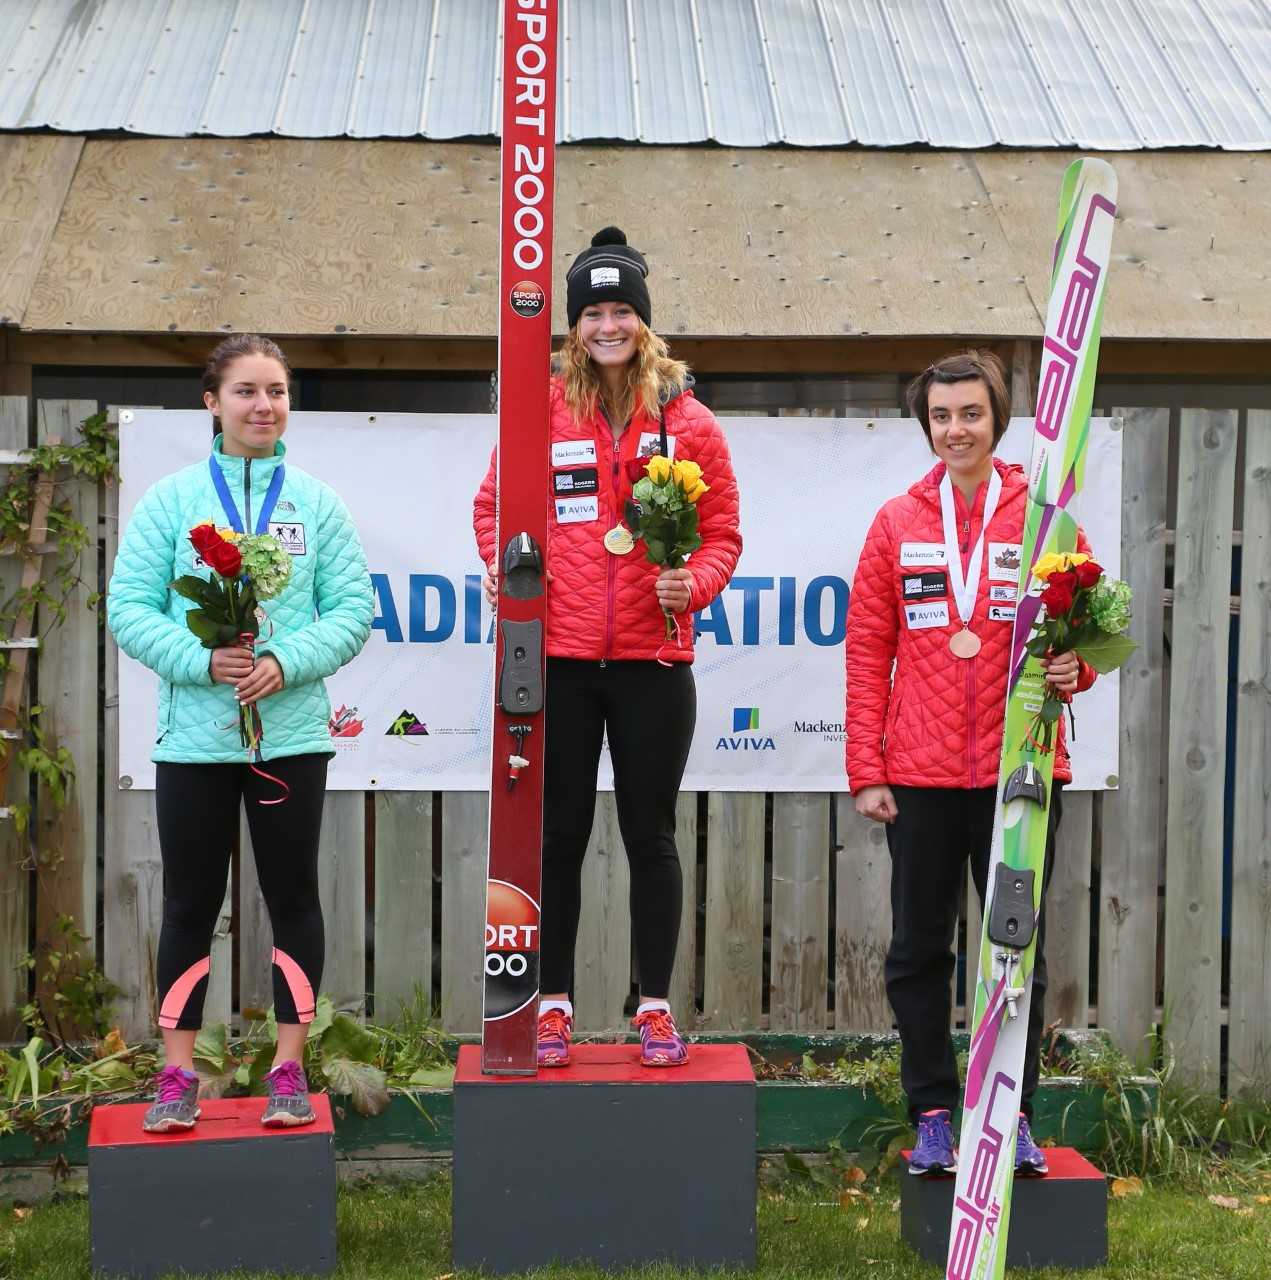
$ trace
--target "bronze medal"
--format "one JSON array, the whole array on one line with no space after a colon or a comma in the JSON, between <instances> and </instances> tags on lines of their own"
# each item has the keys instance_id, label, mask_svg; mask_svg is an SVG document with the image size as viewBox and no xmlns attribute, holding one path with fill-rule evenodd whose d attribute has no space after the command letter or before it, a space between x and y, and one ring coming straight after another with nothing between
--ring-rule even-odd
<instances>
[{"instance_id":1,"label":"bronze medal","mask_svg":"<svg viewBox=\"0 0 1271 1280\"><path fill-rule=\"evenodd\" d=\"M965 626L949 638L948 647L951 653L959 659L968 660L975 657L981 649L981 640Z\"/></svg>"},{"instance_id":2,"label":"bronze medal","mask_svg":"<svg viewBox=\"0 0 1271 1280\"><path fill-rule=\"evenodd\" d=\"M621 556L627 555L634 549L635 540L632 534L623 524L619 523L608 531L604 536L603 542L607 551L614 555Z\"/></svg>"}]
</instances>

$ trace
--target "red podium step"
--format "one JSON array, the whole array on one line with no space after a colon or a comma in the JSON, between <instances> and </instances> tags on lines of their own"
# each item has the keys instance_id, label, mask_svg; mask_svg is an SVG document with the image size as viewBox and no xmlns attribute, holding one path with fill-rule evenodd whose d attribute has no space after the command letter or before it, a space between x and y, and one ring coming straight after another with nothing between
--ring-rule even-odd
<instances>
[{"instance_id":1,"label":"red podium step","mask_svg":"<svg viewBox=\"0 0 1271 1280\"><path fill-rule=\"evenodd\" d=\"M453 1246L455 1267L481 1267L495 1275L560 1262L587 1261L609 1270L661 1260L692 1267L755 1265L755 1081L746 1050L742 1045L692 1045L685 1066L660 1069L640 1067L638 1045L574 1045L570 1067L544 1070L532 1077L482 1076L477 1046L460 1049L454 1092Z\"/></svg>"},{"instance_id":2,"label":"red podium step","mask_svg":"<svg viewBox=\"0 0 1271 1280\"><path fill-rule=\"evenodd\" d=\"M1007 1241L1006 1266L1012 1268L1063 1267L1073 1269L1093 1269L1107 1262L1107 1192L1105 1175L1073 1148L1047 1148L1046 1156L1050 1171L1045 1178L1023 1177L1014 1179ZM955 1178L915 1177L902 1172L901 1207L901 1234L906 1243L926 1261L943 1265L947 1258ZM910 1152L901 1152L905 1169Z\"/></svg>"},{"instance_id":3,"label":"red podium step","mask_svg":"<svg viewBox=\"0 0 1271 1280\"><path fill-rule=\"evenodd\" d=\"M318 1118L314 1124L292 1129L266 1129L259 1123L265 1100L261 1097L202 1101L200 1119L192 1131L147 1135L141 1127L147 1104L99 1105L92 1113L89 1137L90 1232L93 1274L145 1280L178 1270L194 1276L241 1269L329 1275L336 1267L334 1133L328 1097L316 1093L310 1097Z\"/></svg>"}]
</instances>

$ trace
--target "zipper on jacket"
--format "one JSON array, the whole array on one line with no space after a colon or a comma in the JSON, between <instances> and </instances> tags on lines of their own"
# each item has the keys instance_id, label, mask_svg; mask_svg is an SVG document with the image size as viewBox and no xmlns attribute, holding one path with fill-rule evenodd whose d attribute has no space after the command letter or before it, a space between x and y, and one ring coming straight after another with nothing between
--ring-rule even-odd
<instances>
[{"instance_id":1,"label":"zipper on jacket","mask_svg":"<svg viewBox=\"0 0 1271 1280\"><path fill-rule=\"evenodd\" d=\"M610 659L612 655L616 585L617 556L606 553L606 603L605 636L603 655L604 660ZM611 491L614 496L615 508L619 489L619 456L620 444L618 438L613 438L611 474Z\"/></svg>"},{"instance_id":2,"label":"zipper on jacket","mask_svg":"<svg viewBox=\"0 0 1271 1280\"><path fill-rule=\"evenodd\" d=\"M249 536L252 531L251 492L250 470L251 458L247 456L244 460L244 499L245 503L244 534Z\"/></svg>"},{"instance_id":3,"label":"zipper on jacket","mask_svg":"<svg viewBox=\"0 0 1271 1280\"><path fill-rule=\"evenodd\" d=\"M977 756L978 751L975 710L975 659L973 658L967 662L966 692L967 700L967 737L968 745L970 786L975 789L978 785Z\"/></svg>"}]
</instances>

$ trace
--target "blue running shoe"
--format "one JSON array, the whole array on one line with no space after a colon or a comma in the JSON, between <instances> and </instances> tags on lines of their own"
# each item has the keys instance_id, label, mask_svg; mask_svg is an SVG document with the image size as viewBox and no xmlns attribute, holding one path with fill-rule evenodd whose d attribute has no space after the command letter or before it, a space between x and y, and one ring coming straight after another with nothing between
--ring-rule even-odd
<instances>
[{"instance_id":1,"label":"blue running shoe","mask_svg":"<svg viewBox=\"0 0 1271 1280\"><path fill-rule=\"evenodd\" d=\"M956 1171L957 1163L949 1110L939 1109L920 1114L917 1120L918 1140L910 1156L908 1170L911 1175L946 1174Z\"/></svg>"},{"instance_id":2,"label":"blue running shoe","mask_svg":"<svg viewBox=\"0 0 1271 1280\"><path fill-rule=\"evenodd\" d=\"M1015 1171L1016 1176L1029 1176L1036 1177L1045 1176L1048 1172L1048 1165L1043 1151L1034 1141L1031 1135L1028 1118L1020 1112L1016 1144Z\"/></svg>"}]
</instances>

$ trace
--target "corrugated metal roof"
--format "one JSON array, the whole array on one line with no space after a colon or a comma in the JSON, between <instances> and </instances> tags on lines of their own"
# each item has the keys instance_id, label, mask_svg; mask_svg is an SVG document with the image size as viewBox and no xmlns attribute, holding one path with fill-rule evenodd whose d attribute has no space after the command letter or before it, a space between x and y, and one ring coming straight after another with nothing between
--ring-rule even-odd
<instances>
[{"instance_id":1,"label":"corrugated metal roof","mask_svg":"<svg viewBox=\"0 0 1271 1280\"><path fill-rule=\"evenodd\" d=\"M559 139L762 146L1076 147L1105 150L1208 146L1245 151L1271 148L1271 9L1264 0L925 0L561 0ZM121 131L152 135L481 138L498 133L500 0L0 0L0 130Z\"/></svg>"}]
</instances>

